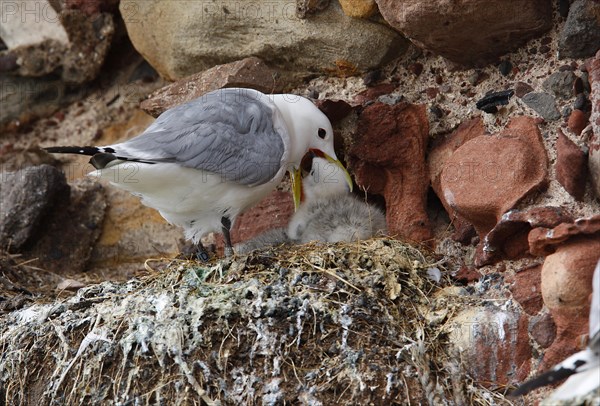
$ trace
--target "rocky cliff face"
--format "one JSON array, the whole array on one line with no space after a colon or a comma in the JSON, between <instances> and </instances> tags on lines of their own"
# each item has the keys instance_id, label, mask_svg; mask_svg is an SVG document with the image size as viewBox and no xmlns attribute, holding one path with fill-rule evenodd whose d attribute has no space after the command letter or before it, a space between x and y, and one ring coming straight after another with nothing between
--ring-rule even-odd
<instances>
[{"instance_id":1,"label":"rocky cliff face","mask_svg":"<svg viewBox=\"0 0 600 406\"><path fill-rule=\"evenodd\" d=\"M0 29L0 113L0 162L2 166L0 197L1 309L5 312L29 306L42 295L46 301L84 285L93 299L81 299L93 309L76 317L99 317L95 309L94 283L110 280L120 282L146 275L159 264L171 279L200 265L169 266L169 260L180 251L181 233L126 193L82 180L90 168L86 159L47 156L38 146L108 144L137 135L163 110L221 87L250 87L266 92L291 92L312 98L334 123L337 154L345 161L357 187L355 193L385 209L390 237L429 252L423 269L440 267L444 282L426 293L435 299L426 317L447 360L461 359L464 364L446 363L485 391L511 386L576 351L586 339L592 271L600 256L600 6L596 0L550 1L295 1L284 5L266 2L174 2L167 7L151 1L38 1L35 9L5 8L10 21ZM384 398L401 402L441 399L465 400L462 386L431 388L431 381L409 380L415 399L395 380L403 368L422 368L392 356L378 359L367 385L391 388L380 393L356 382L367 379L366 358L356 357L359 374L341 381L353 389L347 404ZM234 244L286 223L293 209L285 183L267 199L241 217L233 233ZM248 392L252 402L282 399L312 403L343 398L344 387L327 386L327 396L316 385L285 388L281 399L245 369L231 388ZM220 397L207 382L224 364L185 360L189 352L165 353L159 368L184 374L181 384L206 401ZM359 309L373 298L391 308L408 305L392 295L371 292L378 282L402 290L404 281L389 263L378 280L363 277L342 288L366 294L348 299L336 287L336 300ZM233 264L213 259L211 270L228 270L219 283L233 284L236 268L269 273L282 270L260 255ZM304 273L326 272L330 281L351 281L351 274L335 274L344 261L338 257L303 268L293 282L313 286ZM56 333L56 342L74 346L89 333L60 313L61 323L77 332L69 337ZM22 314L2 315L3 333L30 334L9 325L46 322L29 318ZM263 336L266 327L257 328L256 315L243 313L249 323L237 327L250 342ZM399 244L386 242L348 248L362 250L366 261ZM0 361L0 395L13 400L5 384L12 376L5 361ZM346 250L316 245L308 255L349 255ZM102 333L100 342L130 342L115 329ZM315 304L327 299L289 291L289 296ZM243 288L262 298L268 296L269 284ZM103 289L135 291L142 303L145 291L126 284ZM284 317L261 314L268 325L283 327ZM346 310L339 308L332 325L342 330ZM155 310L146 316L156 319L162 298L152 290ZM402 317L398 312L373 312L377 320ZM40 16L35 32L20 23ZM356 324L357 335L373 333L367 324ZM53 371L61 368L55 359L40 357ZM219 237L205 240L218 251L223 247ZM323 310L309 320L317 326L328 312ZM308 350L300 338L293 358ZM68 392L58 384L43 396ZM97 345L88 350L99 356L108 346ZM361 259L343 266L366 269ZM343 333L330 342L326 345L342 345ZM20 352L18 336L11 336L11 344ZM425 302L412 317L423 317ZM370 340L370 351L385 351ZM295 317L310 308L292 308ZM135 393L150 390L139 382ZM110 329L124 321L111 318ZM243 363L243 350L234 359ZM224 319L235 320L235 310Z\"/></svg>"}]
</instances>

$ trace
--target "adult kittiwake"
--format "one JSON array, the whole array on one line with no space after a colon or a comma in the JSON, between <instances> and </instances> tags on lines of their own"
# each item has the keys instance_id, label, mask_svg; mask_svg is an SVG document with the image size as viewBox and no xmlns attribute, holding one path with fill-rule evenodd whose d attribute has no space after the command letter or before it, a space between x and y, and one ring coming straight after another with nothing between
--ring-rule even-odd
<instances>
[{"instance_id":1,"label":"adult kittiwake","mask_svg":"<svg viewBox=\"0 0 600 406\"><path fill-rule=\"evenodd\" d=\"M595 269L592 281L593 287L592 300L589 318L589 342L587 348L569 357L546 372L521 385L511 393L512 397L526 394L536 388L561 381L565 378L569 378L553 392L548 399L552 402L559 401L572 401L584 397L594 391L600 391L600 260Z\"/></svg>"},{"instance_id":2,"label":"adult kittiwake","mask_svg":"<svg viewBox=\"0 0 600 406\"><path fill-rule=\"evenodd\" d=\"M289 94L267 95L255 90L239 88L229 88L214 91L164 112L141 134L125 142L107 146L63 147L45 148L50 153L73 153L93 156L89 161L96 169L91 175L110 181L113 185L140 197L143 204L157 210L169 223L182 227L186 237L196 244L202 257L208 258L200 242L201 237L210 232L223 232L227 256L232 254L230 230L239 214L257 203L278 185L288 170L292 176L295 203L299 202L301 190L299 170L302 157L311 150L326 157L344 172L346 181L350 182L348 174L336 157L333 146L333 131L330 121L309 99Z\"/></svg>"}]
</instances>

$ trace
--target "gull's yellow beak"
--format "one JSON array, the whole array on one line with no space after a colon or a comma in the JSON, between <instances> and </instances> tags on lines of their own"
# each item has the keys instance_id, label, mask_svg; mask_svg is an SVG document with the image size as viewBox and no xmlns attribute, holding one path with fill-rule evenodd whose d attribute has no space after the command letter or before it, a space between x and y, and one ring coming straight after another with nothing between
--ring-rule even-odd
<instances>
[{"instance_id":1,"label":"gull's yellow beak","mask_svg":"<svg viewBox=\"0 0 600 406\"><path fill-rule=\"evenodd\" d=\"M290 171L290 175L292 184L293 201L294 201L295 210L297 210L301 202L303 193L302 186L302 164L301 166ZM353 183L351 178L345 167L343 165L339 160L334 158L319 150L315 149L312 149L307 153L325 159L329 162L334 164L342 170L347 184L351 193L353 189Z\"/></svg>"},{"instance_id":2,"label":"gull's yellow beak","mask_svg":"<svg viewBox=\"0 0 600 406\"><path fill-rule=\"evenodd\" d=\"M354 191L353 190L353 183L351 178L348 172L341 162L337 159L335 159L328 155L320 151L318 152L321 152L323 158L339 167L343 172L344 173L344 177L349 187L350 192ZM319 156L319 154L316 155Z\"/></svg>"},{"instance_id":3,"label":"gull's yellow beak","mask_svg":"<svg viewBox=\"0 0 600 406\"><path fill-rule=\"evenodd\" d=\"M302 193L302 184L301 167L295 168L289 172L291 180L292 186L292 190L294 206L295 210L297 210L300 204Z\"/></svg>"}]
</instances>

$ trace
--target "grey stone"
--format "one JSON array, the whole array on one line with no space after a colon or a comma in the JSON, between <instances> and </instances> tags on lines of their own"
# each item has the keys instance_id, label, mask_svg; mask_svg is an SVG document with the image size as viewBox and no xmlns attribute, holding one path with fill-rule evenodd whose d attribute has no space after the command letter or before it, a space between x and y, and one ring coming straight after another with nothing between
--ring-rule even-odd
<instances>
[{"instance_id":1,"label":"grey stone","mask_svg":"<svg viewBox=\"0 0 600 406\"><path fill-rule=\"evenodd\" d=\"M48 77L38 78L31 78L7 75L0 75L0 89L2 89L2 94L0 100L0 125L5 124L12 120L18 120L22 122L26 122L38 117L44 117L53 113L61 107L78 97L76 92L71 94L66 91L66 85L61 79Z\"/></svg>"},{"instance_id":2,"label":"grey stone","mask_svg":"<svg viewBox=\"0 0 600 406\"><path fill-rule=\"evenodd\" d=\"M558 49L560 58L584 58L593 56L600 48L600 3L596 0L575 0L571 5L567 19L559 37Z\"/></svg>"},{"instance_id":3,"label":"grey stone","mask_svg":"<svg viewBox=\"0 0 600 406\"><path fill-rule=\"evenodd\" d=\"M525 95L521 98L526 105L532 109L547 121L552 121L560 119L561 115L556 106L554 98L550 94L546 93L540 93L532 92Z\"/></svg>"},{"instance_id":4,"label":"grey stone","mask_svg":"<svg viewBox=\"0 0 600 406\"><path fill-rule=\"evenodd\" d=\"M573 85L577 76L571 71L559 71L561 72L556 72L551 75L543 82L543 86L544 90L552 93L556 96L565 99L570 99L573 95Z\"/></svg>"},{"instance_id":5,"label":"grey stone","mask_svg":"<svg viewBox=\"0 0 600 406\"><path fill-rule=\"evenodd\" d=\"M19 171L3 173L0 182L0 244L2 248L10 247L10 251L18 251L27 243L31 242L38 230L44 216L61 200L68 200L69 190L64 174L52 166L46 165L31 167Z\"/></svg>"},{"instance_id":6,"label":"grey stone","mask_svg":"<svg viewBox=\"0 0 600 406\"><path fill-rule=\"evenodd\" d=\"M90 178L86 178L75 181L71 186L70 199L63 199L42 219L39 233L34 244L28 244L22 253L25 258L36 258L44 268L59 274L84 272L91 255L92 251L100 235L107 205L104 189L100 183Z\"/></svg>"},{"instance_id":7,"label":"grey stone","mask_svg":"<svg viewBox=\"0 0 600 406\"><path fill-rule=\"evenodd\" d=\"M371 20L351 18L344 14L338 2L331 2L327 8L301 19L296 17L296 3L267 1L220 3L194 1L166 2L155 0L122 0L120 7L130 39L136 48L161 75L170 80L176 80L220 64L224 64L251 56L259 57L271 67L287 71L294 76L306 77L315 74L345 74L371 70L385 62L402 54L409 43L397 32L386 25Z\"/></svg>"}]
</instances>

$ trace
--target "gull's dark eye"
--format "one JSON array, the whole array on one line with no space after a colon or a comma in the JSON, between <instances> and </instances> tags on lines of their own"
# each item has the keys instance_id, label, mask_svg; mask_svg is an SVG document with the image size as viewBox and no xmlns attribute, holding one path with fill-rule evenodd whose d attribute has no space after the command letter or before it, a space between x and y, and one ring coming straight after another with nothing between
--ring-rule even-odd
<instances>
[{"instance_id":1,"label":"gull's dark eye","mask_svg":"<svg viewBox=\"0 0 600 406\"><path fill-rule=\"evenodd\" d=\"M321 128L319 128L318 131L318 136L322 139L324 139L326 137L327 133L325 129Z\"/></svg>"}]
</instances>

